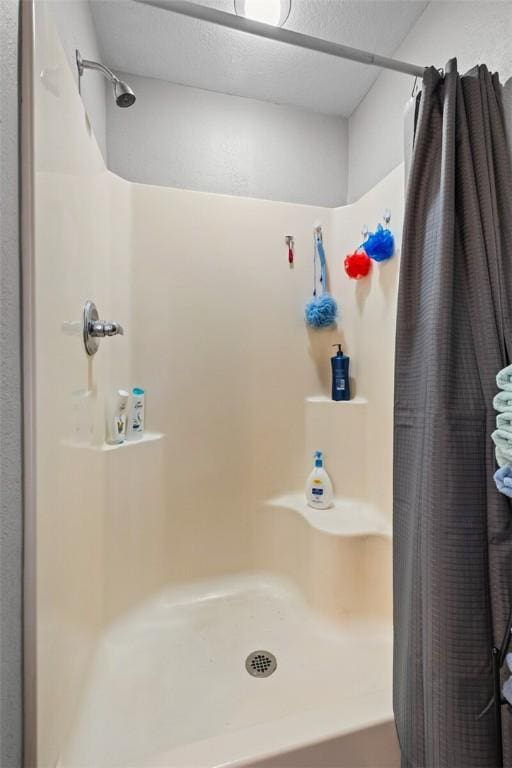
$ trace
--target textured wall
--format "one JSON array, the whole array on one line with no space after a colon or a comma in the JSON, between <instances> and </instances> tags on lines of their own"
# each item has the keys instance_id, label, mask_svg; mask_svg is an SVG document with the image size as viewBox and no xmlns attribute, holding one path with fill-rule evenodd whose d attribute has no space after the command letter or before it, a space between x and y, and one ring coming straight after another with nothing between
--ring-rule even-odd
<instances>
[{"instance_id":1,"label":"textured wall","mask_svg":"<svg viewBox=\"0 0 512 768\"><path fill-rule=\"evenodd\" d=\"M330 206L358 199L403 160L403 110L412 90L412 77L384 71L346 124L341 118L172 84L164 81L130 76L137 84L138 104L128 112L116 108L108 93L105 112L105 84L100 76L90 73L83 81L83 98L101 149L111 168L128 180L200 190ZM394 56L420 64L443 66L451 56L457 55L461 72L482 61L501 72L503 81L512 75L512 53L507 43L512 32L512 3L506 0L499 2L431 2ZM90 58L101 58L88 0L54 0L51 5L68 59L74 68L74 50L78 45Z\"/></svg>"},{"instance_id":2,"label":"textured wall","mask_svg":"<svg viewBox=\"0 0 512 768\"><path fill-rule=\"evenodd\" d=\"M18 231L18 161L17 110L18 0L3 0L0 4L0 283L0 589L0 765L4 768L15 768L21 764L22 723L21 716L21 619L22 601L21 558L22 522L21 487L21 406L20 383L19 262Z\"/></svg>"},{"instance_id":3,"label":"textured wall","mask_svg":"<svg viewBox=\"0 0 512 768\"><path fill-rule=\"evenodd\" d=\"M460 2L431 2L393 57L422 65L444 67L448 59L454 56L458 58L459 71L464 72L476 64L485 62L491 69L499 71L503 82L512 75L512 49L510 45L512 34L512 2ZM384 70L349 120L349 142L350 148L348 194L349 201L357 200L403 160L403 112L413 86L413 77Z\"/></svg>"},{"instance_id":4,"label":"textured wall","mask_svg":"<svg viewBox=\"0 0 512 768\"><path fill-rule=\"evenodd\" d=\"M134 87L138 99L129 110L118 109L111 98L107 100L107 119L108 165L112 171L131 181L196 190L334 207L346 202L347 160L347 123L345 119L280 105L182 86L151 78L143 78L126 74L124 78Z\"/></svg>"},{"instance_id":5,"label":"textured wall","mask_svg":"<svg viewBox=\"0 0 512 768\"><path fill-rule=\"evenodd\" d=\"M101 46L109 66L117 70L136 73L140 76L170 81L209 91L214 91L334 115L349 116L379 75L379 70L349 61L227 29L218 25L189 18L140 3L115 0L92 0L92 9ZM426 0L306 0L293 0L285 28L335 42L390 55L406 36L427 4ZM203 4L231 13L235 10L233 0L203 0Z\"/></svg>"}]
</instances>

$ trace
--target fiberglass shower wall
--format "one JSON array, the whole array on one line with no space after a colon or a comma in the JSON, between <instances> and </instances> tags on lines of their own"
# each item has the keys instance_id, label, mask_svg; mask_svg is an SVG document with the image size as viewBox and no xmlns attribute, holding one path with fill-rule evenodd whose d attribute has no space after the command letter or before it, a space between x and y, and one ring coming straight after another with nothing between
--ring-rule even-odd
<instances>
[{"instance_id":1,"label":"fiberglass shower wall","mask_svg":"<svg viewBox=\"0 0 512 768\"><path fill-rule=\"evenodd\" d=\"M336 617L373 610L390 616L390 539L373 542L374 528L360 529L360 549L352 549L347 535L314 529L303 517L303 489L313 450L324 448L336 495L390 514L393 337L398 256L361 284L350 283L343 271L343 257L358 245L362 224L373 225L389 206L395 232L401 228L402 171L394 172L356 205L337 209L255 200L129 183L106 171L71 71L44 2L35 3L34 119L35 123L34 366L37 558L37 645L33 647L37 686L38 765L56 765L77 719L96 646L107 624L170 585L181 585L223 574L269 570L295 582L313 607ZM306 330L302 309L312 290L312 230L317 221L322 223L333 289L341 308L340 329L318 334ZM148 437L141 443L112 449L104 445L106 400L113 389L132 385L147 388ZM126 336L103 340L95 358L86 357L81 339L81 311L85 300L94 299L103 317L119 321ZM340 337L351 358L355 403L333 405L329 399L329 358ZM284 235L293 234L296 244L296 265L289 269Z\"/></svg>"},{"instance_id":2,"label":"fiberglass shower wall","mask_svg":"<svg viewBox=\"0 0 512 768\"><path fill-rule=\"evenodd\" d=\"M358 284L348 280L343 269L343 257L360 241L362 224L380 218L386 203L393 206L393 226L400 226L402 171L398 169L374 191L351 207L328 209L133 184L133 303L133 363L136 379L150 390L149 409L152 427L166 433L167 490L171 515L171 570L173 580L196 579L259 565L253 535L263 503L282 494L301 493L315 447L326 450L328 468L339 496L360 498L375 504L390 517L392 470L391 462L393 349L398 257L374 269L369 279ZM303 308L312 291L313 224L322 221L331 277L331 286L341 307L340 328L322 332L308 331L304 325ZM336 407L329 400L332 345L340 339L352 360L354 402ZM290 269L284 244L284 233L294 234L296 249L295 268Z\"/></svg>"},{"instance_id":3,"label":"fiberglass shower wall","mask_svg":"<svg viewBox=\"0 0 512 768\"><path fill-rule=\"evenodd\" d=\"M129 221L130 185L107 173L45 2L34 3L35 50L33 68L34 110L34 265L33 382L36 482L35 492L36 562L36 636L37 646L28 649L27 665L35 671L35 686L31 685L27 695L37 695L37 745L33 722L26 725L29 756L37 750L37 765L55 765L76 715L89 664L104 618L104 532L108 477L103 453L105 393L129 377L130 362L129 345L118 339L93 361L86 356L81 340L82 307L87 299L94 299L101 311L123 320L128 338L131 328L128 297L130 240Z\"/></svg>"}]
</instances>

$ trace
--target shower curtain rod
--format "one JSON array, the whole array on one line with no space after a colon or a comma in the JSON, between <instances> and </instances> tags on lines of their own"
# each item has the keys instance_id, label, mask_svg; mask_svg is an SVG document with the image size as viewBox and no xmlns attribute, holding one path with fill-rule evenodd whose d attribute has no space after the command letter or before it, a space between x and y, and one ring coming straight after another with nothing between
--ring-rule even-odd
<instances>
[{"instance_id":1,"label":"shower curtain rod","mask_svg":"<svg viewBox=\"0 0 512 768\"><path fill-rule=\"evenodd\" d=\"M176 13L272 40L369 65L396 71L421 78L426 68L325 40L283 28L277 27L199 4L182 0L135 0L140 3L153 6Z\"/></svg>"}]
</instances>

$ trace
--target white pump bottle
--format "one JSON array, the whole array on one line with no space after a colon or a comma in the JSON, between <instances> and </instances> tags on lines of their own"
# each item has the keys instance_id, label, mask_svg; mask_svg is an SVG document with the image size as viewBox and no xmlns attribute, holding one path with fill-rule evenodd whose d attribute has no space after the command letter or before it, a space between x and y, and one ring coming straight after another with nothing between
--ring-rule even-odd
<instances>
[{"instance_id":1,"label":"white pump bottle","mask_svg":"<svg viewBox=\"0 0 512 768\"><path fill-rule=\"evenodd\" d=\"M331 507L333 502L333 488L332 483L323 465L323 456L321 451L316 451L314 455L315 459L315 464L313 469L307 480L306 491L307 502L309 506L315 509L327 509Z\"/></svg>"}]
</instances>

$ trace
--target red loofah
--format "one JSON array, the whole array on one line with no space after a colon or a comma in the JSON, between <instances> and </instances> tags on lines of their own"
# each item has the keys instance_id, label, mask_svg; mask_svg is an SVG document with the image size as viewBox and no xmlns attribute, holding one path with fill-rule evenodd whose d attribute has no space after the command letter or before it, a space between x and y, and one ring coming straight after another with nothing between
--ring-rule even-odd
<instances>
[{"instance_id":1,"label":"red loofah","mask_svg":"<svg viewBox=\"0 0 512 768\"><path fill-rule=\"evenodd\" d=\"M355 251L354 253L346 256L344 260L344 265L346 273L351 279L360 279L368 275L371 267L371 260L364 251Z\"/></svg>"}]
</instances>

